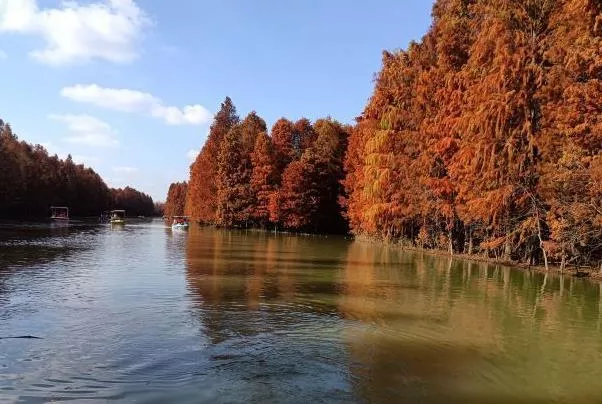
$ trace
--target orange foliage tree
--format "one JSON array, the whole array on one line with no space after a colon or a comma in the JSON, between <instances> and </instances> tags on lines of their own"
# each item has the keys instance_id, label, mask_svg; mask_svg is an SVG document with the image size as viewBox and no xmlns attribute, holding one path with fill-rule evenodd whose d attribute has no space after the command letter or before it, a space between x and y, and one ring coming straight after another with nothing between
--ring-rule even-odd
<instances>
[{"instance_id":1,"label":"orange foliage tree","mask_svg":"<svg viewBox=\"0 0 602 404\"><path fill-rule=\"evenodd\" d=\"M307 148L299 160L292 161L283 173L282 185L279 191L279 201L278 212L271 215L279 218L284 227L297 230L308 230L316 232L339 232L344 231L346 226L340 211L339 200L342 190L341 183L344 177L343 162L349 130L338 123L329 119L321 119L314 124L314 128L317 138L311 147Z\"/></svg>"},{"instance_id":2,"label":"orange foliage tree","mask_svg":"<svg viewBox=\"0 0 602 404\"><path fill-rule=\"evenodd\" d=\"M188 186L187 182L178 182L176 183L172 183L169 188L165 204L163 210L164 210L164 214L167 218L171 218L174 216L180 216L184 215L184 211L185 207L187 191Z\"/></svg>"},{"instance_id":3,"label":"orange foliage tree","mask_svg":"<svg viewBox=\"0 0 602 404\"><path fill-rule=\"evenodd\" d=\"M236 109L231 99L227 97L221 106L220 110L215 116L214 122L211 126L207 140L195 161L191 166L190 173L190 177L185 207L185 213L196 221L206 223L216 223L217 203L217 180L218 160L222 141L231 128L239 122L239 118L236 113Z\"/></svg>"},{"instance_id":4,"label":"orange foliage tree","mask_svg":"<svg viewBox=\"0 0 602 404\"><path fill-rule=\"evenodd\" d=\"M265 132L261 132L257 137L253 152L251 156L252 166L251 186L253 194L255 195L255 203L253 211L251 215L253 219L261 228L266 228L270 220L269 208L271 195L275 191L278 180L275 156L271 139Z\"/></svg>"},{"instance_id":5,"label":"orange foliage tree","mask_svg":"<svg viewBox=\"0 0 602 404\"><path fill-rule=\"evenodd\" d=\"M394 240L424 248L446 249L450 253L476 253L495 258L547 264L551 260L562 265L602 262L602 44L602 5L599 0L435 0L432 26L420 42L412 42L406 50L383 53L383 66L376 78L374 91L353 129L327 119L319 121L278 119L268 135L262 122L253 112L241 130L229 99L218 114L211 135L192 169L191 183L207 192L201 198L197 188L187 202L200 220L215 222L216 192L220 201L220 223L229 226L243 222L267 228L269 222L280 228L301 231L344 231L348 224L353 234ZM210 180L219 178L219 192Z\"/></svg>"},{"instance_id":6,"label":"orange foliage tree","mask_svg":"<svg viewBox=\"0 0 602 404\"><path fill-rule=\"evenodd\" d=\"M406 52L384 53L383 67L377 78L374 93L352 133L345 163L347 174L344 183L348 195L341 200L354 233L397 239L423 247L446 248L451 252L482 253L494 257L547 264L548 258L557 259L564 265L569 262L590 262L602 259L599 211L601 197L595 179L600 169L601 127L601 44L602 22L600 1L587 0L549 1L545 0L439 0L434 4L432 26L421 42L411 44Z\"/></svg>"},{"instance_id":7,"label":"orange foliage tree","mask_svg":"<svg viewBox=\"0 0 602 404\"><path fill-rule=\"evenodd\" d=\"M96 216L112 206L112 192L96 172L79 164L74 163L70 155L65 160L59 159L56 155L52 156L40 145L33 146L18 139L7 122L0 120L0 217L48 217L50 205L69 206L71 216Z\"/></svg>"}]
</instances>

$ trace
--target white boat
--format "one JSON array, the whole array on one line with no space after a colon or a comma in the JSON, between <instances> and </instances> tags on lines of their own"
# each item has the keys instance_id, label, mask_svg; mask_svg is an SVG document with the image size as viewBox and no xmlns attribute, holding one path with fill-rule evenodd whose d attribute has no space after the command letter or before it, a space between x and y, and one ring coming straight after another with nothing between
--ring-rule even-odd
<instances>
[{"instance_id":1,"label":"white boat","mask_svg":"<svg viewBox=\"0 0 602 404\"><path fill-rule=\"evenodd\" d=\"M69 219L69 211L68 207L58 207L52 206L50 207L51 213L51 220L56 221L68 221Z\"/></svg>"},{"instance_id":2,"label":"white boat","mask_svg":"<svg viewBox=\"0 0 602 404\"><path fill-rule=\"evenodd\" d=\"M171 224L172 229L176 229L185 230L189 228L189 221L187 216L175 216L173 217L172 226Z\"/></svg>"}]
</instances>

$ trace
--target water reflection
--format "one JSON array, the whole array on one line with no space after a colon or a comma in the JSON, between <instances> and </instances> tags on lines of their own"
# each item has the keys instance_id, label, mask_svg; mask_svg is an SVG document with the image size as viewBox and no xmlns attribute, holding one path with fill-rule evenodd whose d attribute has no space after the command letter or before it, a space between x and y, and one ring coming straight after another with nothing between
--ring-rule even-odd
<instances>
[{"instance_id":1,"label":"water reflection","mask_svg":"<svg viewBox=\"0 0 602 404\"><path fill-rule=\"evenodd\" d=\"M505 267L461 261L356 242L252 233L193 229L186 243L187 279L203 329L213 346L226 350L249 349L235 359L226 354L233 370L240 365L270 383L274 355L278 354L278 367L299 365L294 377L315 371L320 364L327 364L337 376L339 389L357 400L371 402L391 402L403 397L411 401L494 402L525 401L595 401L601 396L588 379L599 372L601 294L599 285L573 278L517 271ZM576 359L576 352L586 353L590 359ZM291 375L289 388L298 387Z\"/></svg>"},{"instance_id":2,"label":"water reflection","mask_svg":"<svg viewBox=\"0 0 602 404\"><path fill-rule=\"evenodd\" d=\"M580 279L516 271L504 267L467 262L334 238L304 237L253 232L233 232L192 227L189 232L173 232L160 221L128 223L120 232L101 225L70 225L66 233L48 226L0 227L0 336L30 334L45 337L34 341L0 339L0 402L5 397L40 402L49 397L55 399L175 402L157 395L179 393L185 402L523 402L602 402L596 383L602 372L602 302L599 284Z\"/></svg>"},{"instance_id":3,"label":"water reflection","mask_svg":"<svg viewBox=\"0 0 602 404\"><path fill-rule=\"evenodd\" d=\"M332 285L332 271L319 262L326 252L315 240L250 232L231 232L191 228L187 243L187 280L203 330L210 343L207 349L213 371L220 375L220 384L231 382L227 390L233 396L251 402L283 402L320 401L325 397L343 401L353 400L347 378L345 350L338 340L341 325L338 317L325 315L324 302L331 301L330 312L335 314L334 295L325 300L322 294L332 292L334 288L320 285ZM326 275L326 279L315 275L321 272ZM334 254L342 254L340 248Z\"/></svg>"},{"instance_id":4,"label":"water reflection","mask_svg":"<svg viewBox=\"0 0 602 404\"><path fill-rule=\"evenodd\" d=\"M571 278L555 278L543 274L514 271L509 268L458 261L359 243L350 245L344 280L345 289L340 301L341 311L346 318L361 321L364 327L346 327L344 332L352 362L357 394L371 402L394 401L402 396L407 398L464 402L567 401L596 402L601 396L597 388L587 381L592 374L600 374L599 285ZM567 297L567 284L572 291Z\"/></svg>"}]
</instances>

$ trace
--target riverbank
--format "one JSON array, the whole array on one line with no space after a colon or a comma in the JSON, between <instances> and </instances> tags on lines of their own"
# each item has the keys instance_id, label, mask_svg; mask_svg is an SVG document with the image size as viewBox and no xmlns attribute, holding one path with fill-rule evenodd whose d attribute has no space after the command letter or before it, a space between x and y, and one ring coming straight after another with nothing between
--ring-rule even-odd
<instances>
[{"instance_id":1,"label":"riverbank","mask_svg":"<svg viewBox=\"0 0 602 404\"><path fill-rule=\"evenodd\" d=\"M590 266L570 267L563 271L559 265L549 263L547 271L543 265L530 265L522 262L497 259L481 255L457 253L450 255L447 250L432 249L422 248L405 244L399 241L387 241L379 238L362 235L357 237L350 234L331 235L325 234L298 232L281 230L256 228L252 227L246 228L227 227L211 225L198 224L199 226L204 227L226 230L230 230L258 233L273 234L306 237L327 238L330 236L335 236L377 246L387 246L398 249L401 251L418 252L440 257L450 257L454 259L458 259L475 262L491 264L519 269L519 270L560 275L568 275L582 278L586 278L602 282L602 273L598 268Z\"/></svg>"},{"instance_id":2,"label":"riverbank","mask_svg":"<svg viewBox=\"0 0 602 404\"><path fill-rule=\"evenodd\" d=\"M481 255L457 253L450 255L448 250L429 249L406 245L401 242L395 241L389 242L378 238L367 236L355 236L354 240L364 243L378 245L385 245L405 251L420 252L440 257L451 257L451 258L510 267L525 271L532 271L542 273L561 275L569 275L582 278L586 278L602 282L602 273L598 268L589 266L574 267L568 268L563 271L559 265L549 264L547 269L541 265L531 265L516 261L501 260Z\"/></svg>"}]
</instances>

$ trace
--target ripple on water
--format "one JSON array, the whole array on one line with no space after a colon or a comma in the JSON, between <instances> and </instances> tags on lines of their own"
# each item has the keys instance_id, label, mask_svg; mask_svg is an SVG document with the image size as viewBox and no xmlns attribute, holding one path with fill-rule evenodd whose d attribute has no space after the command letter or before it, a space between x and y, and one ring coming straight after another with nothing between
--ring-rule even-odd
<instances>
[{"instance_id":1,"label":"ripple on water","mask_svg":"<svg viewBox=\"0 0 602 404\"><path fill-rule=\"evenodd\" d=\"M332 240L200 229L176 235L157 222L113 230L109 227L72 227L58 231L35 227L23 232L0 227L0 334L43 336L43 340L0 340L0 401L44 402L50 400L152 402L356 402L480 402L549 401L597 402L596 382L602 364L599 353L602 319L599 288L586 282L548 278L481 265Z\"/></svg>"}]
</instances>

